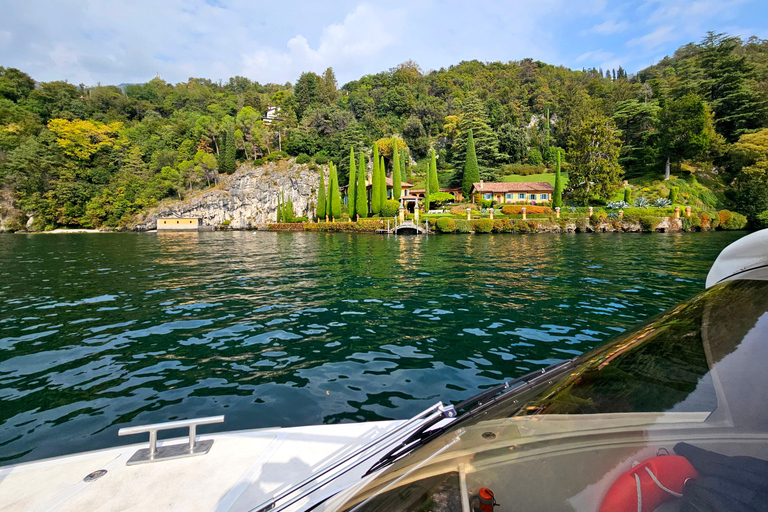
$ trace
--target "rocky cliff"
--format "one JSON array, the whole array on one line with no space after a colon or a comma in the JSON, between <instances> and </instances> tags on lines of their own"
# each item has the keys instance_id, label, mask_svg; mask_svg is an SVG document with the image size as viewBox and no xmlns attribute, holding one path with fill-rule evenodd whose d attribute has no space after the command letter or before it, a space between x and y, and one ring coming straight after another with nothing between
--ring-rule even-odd
<instances>
[{"instance_id":1,"label":"rocky cliff","mask_svg":"<svg viewBox=\"0 0 768 512\"><path fill-rule=\"evenodd\" d=\"M201 218L203 226L219 226L226 225L234 229L254 228L260 225L275 221L280 191L284 191L286 202L289 198L293 203L295 216L309 216L315 205L319 183L319 172L290 160L269 163L259 167L242 166L232 175L222 176L219 183L213 188L188 197L181 201L166 203L144 215L138 216L132 229L139 231L156 229L158 217L190 217Z\"/></svg>"}]
</instances>

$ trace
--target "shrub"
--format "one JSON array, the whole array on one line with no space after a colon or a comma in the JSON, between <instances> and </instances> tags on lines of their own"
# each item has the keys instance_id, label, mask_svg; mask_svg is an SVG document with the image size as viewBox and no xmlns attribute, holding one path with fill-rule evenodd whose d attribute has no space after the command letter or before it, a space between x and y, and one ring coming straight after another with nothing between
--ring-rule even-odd
<instances>
[{"instance_id":1,"label":"shrub","mask_svg":"<svg viewBox=\"0 0 768 512\"><path fill-rule=\"evenodd\" d=\"M757 221L758 227L767 228L768 228L768 210L767 210L757 215Z\"/></svg>"},{"instance_id":2,"label":"shrub","mask_svg":"<svg viewBox=\"0 0 768 512\"><path fill-rule=\"evenodd\" d=\"M625 213L623 217L623 220L628 223L632 223L632 224L640 222L640 214L636 213Z\"/></svg>"},{"instance_id":3,"label":"shrub","mask_svg":"<svg viewBox=\"0 0 768 512\"><path fill-rule=\"evenodd\" d=\"M472 225L473 229L476 233L492 233L494 223L489 219L477 219L472 221Z\"/></svg>"},{"instance_id":4,"label":"shrub","mask_svg":"<svg viewBox=\"0 0 768 512\"><path fill-rule=\"evenodd\" d=\"M530 165L537 166L542 164L543 160L542 156L538 148L531 148L528 153L528 164Z\"/></svg>"},{"instance_id":5,"label":"shrub","mask_svg":"<svg viewBox=\"0 0 768 512\"><path fill-rule=\"evenodd\" d=\"M728 210L722 210L718 212L719 221L719 225L722 226L727 222L729 221L732 215L732 213Z\"/></svg>"},{"instance_id":6,"label":"shrub","mask_svg":"<svg viewBox=\"0 0 768 512\"><path fill-rule=\"evenodd\" d=\"M527 214L549 214L553 213L552 209L548 207L544 206L532 205L504 205L501 209L503 214L508 215L517 215L522 213L522 208L525 207Z\"/></svg>"},{"instance_id":7,"label":"shrub","mask_svg":"<svg viewBox=\"0 0 768 512\"><path fill-rule=\"evenodd\" d=\"M295 160L297 164L306 164L310 162L311 161L311 157L305 153L300 153L296 158L296 160Z\"/></svg>"},{"instance_id":8,"label":"shrub","mask_svg":"<svg viewBox=\"0 0 768 512\"><path fill-rule=\"evenodd\" d=\"M303 216L301 217L295 217L293 220L294 223L301 223L308 222L308 221L307 217L303 217Z\"/></svg>"},{"instance_id":9,"label":"shrub","mask_svg":"<svg viewBox=\"0 0 768 512\"><path fill-rule=\"evenodd\" d=\"M456 229L456 225L453 219L445 217L437 218L436 226L437 230L444 233L453 233Z\"/></svg>"},{"instance_id":10,"label":"shrub","mask_svg":"<svg viewBox=\"0 0 768 512\"><path fill-rule=\"evenodd\" d=\"M625 188L624 191L624 197L623 202L627 204L630 204L632 200L632 192L631 188Z\"/></svg>"},{"instance_id":11,"label":"shrub","mask_svg":"<svg viewBox=\"0 0 768 512\"><path fill-rule=\"evenodd\" d=\"M326 155L322 154L317 154L315 157L315 163L321 165L327 164L329 160L329 159Z\"/></svg>"},{"instance_id":12,"label":"shrub","mask_svg":"<svg viewBox=\"0 0 768 512\"><path fill-rule=\"evenodd\" d=\"M648 231L652 232L656 230L661 222L661 218L653 216L641 216L639 221L644 231Z\"/></svg>"},{"instance_id":13,"label":"shrub","mask_svg":"<svg viewBox=\"0 0 768 512\"><path fill-rule=\"evenodd\" d=\"M604 212L595 212L590 217L590 222L593 224L598 224L605 221L607 218L607 214Z\"/></svg>"},{"instance_id":14,"label":"shrub","mask_svg":"<svg viewBox=\"0 0 768 512\"><path fill-rule=\"evenodd\" d=\"M747 218L743 215L736 212L729 212L726 210L722 210L719 214L721 222L720 223L720 227L725 230L739 230L744 228L747 224ZM727 219L723 222L723 212L727 212L729 215Z\"/></svg>"},{"instance_id":15,"label":"shrub","mask_svg":"<svg viewBox=\"0 0 768 512\"><path fill-rule=\"evenodd\" d=\"M676 202L680 189L679 187L673 186L675 187L670 187L669 196L669 204L673 204Z\"/></svg>"},{"instance_id":16,"label":"shrub","mask_svg":"<svg viewBox=\"0 0 768 512\"><path fill-rule=\"evenodd\" d=\"M262 166L264 163L264 159L262 158L258 158L253 161L253 165L256 167Z\"/></svg>"},{"instance_id":17,"label":"shrub","mask_svg":"<svg viewBox=\"0 0 768 512\"><path fill-rule=\"evenodd\" d=\"M483 209L487 209L493 206L493 205L495 201L491 200L486 200L482 199L480 204Z\"/></svg>"},{"instance_id":18,"label":"shrub","mask_svg":"<svg viewBox=\"0 0 768 512\"><path fill-rule=\"evenodd\" d=\"M399 201L393 200L386 200L383 204L380 213L381 217L393 217L397 215L399 211L400 205Z\"/></svg>"},{"instance_id":19,"label":"shrub","mask_svg":"<svg viewBox=\"0 0 768 512\"><path fill-rule=\"evenodd\" d=\"M690 217L682 217L681 222L682 220L682 228L687 231L695 231L702 226L702 220L698 215L693 215Z\"/></svg>"},{"instance_id":20,"label":"shrub","mask_svg":"<svg viewBox=\"0 0 768 512\"><path fill-rule=\"evenodd\" d=\"M287 153L286 153L282 151L276 151L278 152L273 152L268 155L265 159L267 162L273 162L281 160L288 157Z\"/></svg>"},{"instance_id":21,"label":"shrub","mask_svg":"<svg viewBox=\"0 0 768 512\"><path fill-rule=\"evenodd\" d=\"M478 209L477 205L473 204L464 204L458 205L453 207L449 210L451 214L458 215L466 215L466 209L469 208L474 211L477 211Z\"/></svg>"},{"instance_id":22,"label":"shrub","mask_svg":"<svg viewBox=\"0 0 768 512\"><path fill-rule=\"evenodd\" d=\"M530 224L524 221L520 220L515 223L514 230L514 232L519 233L527 233L531 232L531 228Z\"/></svg>"},{"instance_id":23,"label":"shrub","mask_svg":"<svg viewBox=\"0 0 768 512\"><path fill-rule=\"evenodd\" d=\"M471 231L471 227L470 222L465 219L455 219L454 222L456 230L460 233L468 233Z\"/></svg>"}]
</instances>

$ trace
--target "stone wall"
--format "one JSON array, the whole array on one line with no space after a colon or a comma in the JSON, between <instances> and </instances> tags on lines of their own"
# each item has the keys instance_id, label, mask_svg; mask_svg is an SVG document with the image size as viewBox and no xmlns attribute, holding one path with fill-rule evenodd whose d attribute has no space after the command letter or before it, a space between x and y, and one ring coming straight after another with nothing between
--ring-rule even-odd
<instances>
[{"instance_id":1,"label":"stone wall","mask_svg":"<svg viewBox=\"0 0 768 512\"><path fill-rule=\"evenodd\" d=\"M232 229L246 229L276 221L279 192L284 191L286 201L290 198L294 206L294 214L298 217L310 215L316 201L320 172L311 170L305 165L296 164L293 160L268 163L260 167L242 166L233 174L222 176L216 187L196 194L179 201L166 203L151 211L145 216L138 216L132 230L143 231L157 229L157 217L193 217L202 218L202 227L218 227L226 225Z\"/></svg>"}]
</instances>

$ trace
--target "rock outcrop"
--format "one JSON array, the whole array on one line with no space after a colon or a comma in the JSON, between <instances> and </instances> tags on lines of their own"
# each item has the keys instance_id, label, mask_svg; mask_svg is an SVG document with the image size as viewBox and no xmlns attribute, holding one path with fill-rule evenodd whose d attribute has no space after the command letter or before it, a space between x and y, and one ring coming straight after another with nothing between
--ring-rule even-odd
<instances>
[{"instance_id":1,"label":"rock outcrop","mask_svg":"<svg viewBox=\"0 0 768 512\"><path fill-rule=\"evenodd\" d=\"M306 165L297 164L292 160L268 163L260 167L242 166L232 175L222 176L216 187L196 194L179 201L161 205L144 216L138 216L132 230L141 231L156 229L158 217L190 217L201 218L203 226L219 227L226 226L232 229L243 229L254 228L276 220L278 202L280 193L284 192L286 202L289 198L293 203L295 217L310 216L316 203L319 183L319 172L311 169Z\"/></svg>"}]
</instances>

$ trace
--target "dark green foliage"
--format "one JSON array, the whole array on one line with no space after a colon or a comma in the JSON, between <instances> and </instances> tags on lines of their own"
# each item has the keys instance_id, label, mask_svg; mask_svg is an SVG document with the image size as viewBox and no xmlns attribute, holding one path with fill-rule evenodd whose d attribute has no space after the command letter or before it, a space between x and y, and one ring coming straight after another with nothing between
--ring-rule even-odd
<instances>
[{"instance_id":1,"label":"dark green foliage","mask_svg":"<svg viewBox=\"0 0 768 512\"><path fill-rule=\"evenodd\" d=\"M282 223L283 221L283 193L281 190L281 192L278 196L278 202L276 214L276 222L278 223Z\"/></svg>"},{"instance_id":2,"label":"dark green foliage","mask_svg":"<svg viewBox=\"0 0 768 512\"><path fill-rule=\"evenodd\" d=\"M393 151L392 164L393 162L392 180L393 186L392 191L392 197L395 201L399 201L402 189L402 183L400 165L400 156L398 150L397 141L395 140L393 147Z\"/></svg>"},{"instance_id":3,"label":"dark green foliage","mask_svg":"<svg viewBox=\"0 0 768 512\"><path fill-rule=\"evenodd\" d=\"M624 202L631 204L632 202L632 192L631 188L627 187L624 190Z\"/></svg>"},{"instance_id":4,"label":"dark green foliage","mask_svg":"<svg viewBox=\"0 0 768 512\"><path fill-rule=\"evenodd\" d=\"M563 178L561 174L561 155L559 150L556 155L556 164L555 179L553 195L553 207L558 207L562 208L563 204L562 198L563 188Z\"/></svg>"},{"instance_id":5,"label":"dark green foliage","mask_svg":"<svg viewBox=\"0 0 768 512\"><path fill-rule=\"evenodd\" d=\"M349 165L349 176L347 193L348 201L348 211L350 216L354 217L356 210L356 192L357 188L356 165L354 152L354 148L350 148Z\"/></svg>"},{"instance_id":6,"label":"dark green foliage","mask_svg":"<svg viewBox=\"0 0 768 512\"><path fill-rule=\"evenodd\" d=\"M543 164L543 159L541 154L538 148L532 148L528 151L527 158L527 164L537 166Z\"/></svg>"},{"instance_id":7,"label":"dark green foliage","mask_svg":"<svg viewBox=\"0 0 768 512\"><path fill-rule=\"evenodd\" d=\"M737 230L744 229L748 222L747 217L736 212L731 212L727 210L722 210L718 213L719 221L719 227L724 230Z\"/></svg>"},{"instance_id":8,"label":"dark green foliage","mask_svg":"<svg viewBox=\"0 0 768 512\"><path fill-rule=\"evenodd\" d=\"M306 164L311 162L311 157L305 153L302 153L297 156L295 160L297 164Z\"/></svg>"},{"instance_id":9,"label":"dark green foliage","mask_svg":"<svg viewBox=\"0 0 768 512\"><path fill-rule=\"evenodd\" d=\"M386 200L383 204L381 209L380 216L383 217L393 217L397 215L399 211L400 205L399 201L395 200Z\"/></svg>"},{"instance_id":10,"label":"dark green foliage","mask_svg":"<svg viewBox=\"0 0 768 512\"><path fill-rule=\"evenodd\" d=\"M383 195L381 189L381 182L380 175L381 171L380 166L380 162L378 150L378 145L374 143L373 148L372 162L373 166L372 170L371 187L371 215L378 215L381 209Z\"/></svg>"},{"instance_id":11,"label":"dark green foliage","mask_svg":"<svg viewBox=\"0 0 768 512\"><path fill-rule=\"evenodd\" d=\"M525 159L527 151L527 139L526 130L515 126L509 123L500 126L498 136L500 152L509 156L509 161L513 163L520 163Z\"/></svg>"},{"instance_id":12,"label":"dark green foliage","mask_svg":"<svg viewBox=\"0 0 768 512\"><path fill-rule=\"evenodd\" d=\"M315 163L319 165L324 165L328 163L329 159L327 155L323 154L317 154L315 157Z\"/></svg>"},{"instance_id":13,"label":"dark green foliage","mask_svg":"<svg viewBox=\"0 0 768 512\"><path fill-rule=\"evenodd\" d=\"M317 216L319 220L324 220L327 212L327 205L326 192L324 178L324 172L321 168L320 173L317 204Z\"/></svg>"},{"instance_id":14,"label":"dark green foliage","mask_svg":"<svg viewBox=\"0 0 768 512\"><path fill-rule=\"evenodd\" d=\"M366 218L368 215L368 206L366 184L366 177L365 156L361 150L359 157L359 164L357 174L357 178L358 180L356 188L355 214L362 218Z\"/></svg>"},{"instance_id":15,"label":"dark green foliage","mask_svg":"<svg viewBox=\"0 0 768 512\"><path fill-rule=\"evenodd\" d=\"M454 223L456 228L456 231L460 233L469 233L472 229L471 222L465 219L454 219Z\"/></svg>"},{"instance_id":16,"label":"dark green foliage","mask_svg":"<svg viewBox=\"0 0 768 512\"><path fill-rule=\"evenodd\" d=\"M330 215L335 220L339 220L341 217L341 200L340 196L337 171L332 161L329 165L330 171L329 176L330 188L330 192L328 200Z\"/></svg>"},{"instance_id":17,"label":"dark green foliage","mask_svg":"<svg viewBox=\"0 0 768 512\"><path fill-rule=\"evenodd\" d=\"M480 179L478 161L475 152L474 137L471 129L468 134L466 148L466 155L462 180L463 197L467 200L470 198L473 185L474 182L479 182Z\"/></svg>"},{"instance_id":18,"label":"dark green foliage","mask_svg":"<svg viewBox=\"0 0 768 512\"><path fill-rule=\"evenodd\" d=\"M466 168L466 159L469 155L468 148L468 141L469 133L473 133L473 144L476 162L485 167L493 167L503 158L498 149L498 137L488 124L488 119L482 104L477 96L473 92L465 99L457 126L459 133L451 149L454 156L454 162L457 168Z\"/></svg>"},{"instance_id":19,"label":"dark green foliage","mask_svg":"<svg viewBox=\"0 0 768 512\"><path fill-rule=\"evenodd\" d=\"M442 217L437 219L436 226L437 230L444 233L453 233L456 229L456 225L453 219L446 217Z\"/></svg>"},{"instance_id":20,"label":"dark green foliage","mask_svg":"<svg viewBox=\"0 0 768 512\"><path fill-rule=\"evenodd\" d=\"M758 215L756 224L757 226L758 227L763 229L768 228L768 210L766 210Z\"/></svg>"},{"instance_id":21,"label":"dark green foliage","mask_svg":"<svg viewBox=\"0 0 768 512\"><path fill-rule=\"evenodd\" d=\"M768 161L762 161L755 165L744 167L738 175L734 183L735 189L735 193L734 202L738 211L746 215L751 224L755 225L759 224L758 217L761 213L768 209Z\"/></svg>"},{"instance_id":22,"label":"dark green foliage","mask_svg":"<svg viewBox=\"0 0 768 512\"><path fill-rule=\"evenodd\" d=\"M230 125L227 129L225 138L224 139L224 149L221 161L219 165L219 170L226 174L231 174L235 172L236 168L236 158L235 160L236 153L234 127L234 125Z\"/></svg>"},{"instance_id":23,"label":"dark green foliage","mask_svg":"<svg viewBox=\"0 0 768 512\"><path fill-rule=\"evenodd\" d=\"M387 199L386 172L386 169L384 160L384 156L380 156L379 174L379 178L380 202L382 206Z\"/></svg>"},{"instance_id":24,"label":"dark green foliage","mask_svg":"<svg viewBox=\"0 0 768 512\"><path fill-rule=\"evenodd\" d=\"M677 100L669 101L660 112L659 127L659 152L661 156L679 164L683 159L699 157L708 149L714 134L711 114L706 104L697 95L689 94Z\"/></svg>"}]
</instances>

